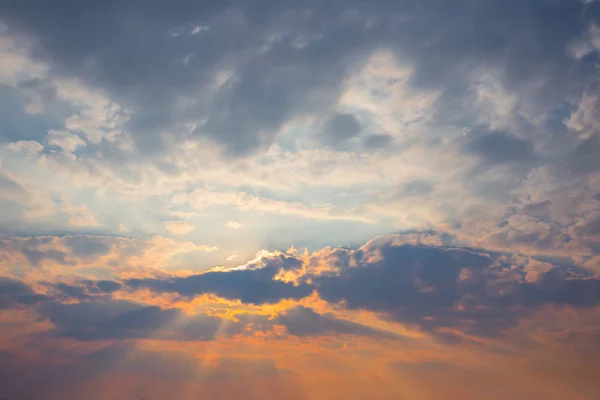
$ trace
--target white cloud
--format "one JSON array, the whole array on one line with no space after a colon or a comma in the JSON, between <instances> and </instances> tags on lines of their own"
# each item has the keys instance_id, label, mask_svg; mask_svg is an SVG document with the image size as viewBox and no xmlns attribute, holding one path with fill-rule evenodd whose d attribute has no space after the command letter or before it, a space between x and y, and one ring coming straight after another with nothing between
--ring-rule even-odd
<instances>
[{"instance_id":1,"label":"white cloud","mask_svg":"<svg viewBox=\"0 0 600 400\"><path fill-rule=\"evenodd\" d=\"M67 200L63 198L61 201L61 205L60 208L61 212L67 215L69 225L80 227L89 226L96 226L100 225L90 211L87 206L83 205L76 205Z\"/></svg>"},{"instance_id":2,"label":"white cloud","mask_svg":"<svg viewBox=\"0 0 600 400\"><path fill-rule=\"evenodd\" d=\"M10 150L17 152L20 152L29 157L38 156L45 147L37 141L18 141L16 142L7 144L6 147Z\"/></svg>"},{"instance_id":3,"label":"white cloud","mask_svg":"<svg viewBox=\"0 0 600 400\"><path fill-rule=\"evenodd\" d=\"M235 221L228 221L226 225L226 227L234 229L238 229L242 227L244 225L240 223Z\"/></svg>"},{"instance_id":4,"label":"white cloud","mask_svg":"<svg viewBox=\"0 0 600 400\"><path fill-rule=\"evenodd\" d=\"M183 202L188 201L192 207L198 210L214 205L230 205L242 211L253 211L263 213L267 213L289 215L312 219L335 220L351 220L365 222L372 222L364 216L340 210L329 204L325 204L310 206L305 205L299 202L288 202L254 195L243 192L218 192L201 189L198 189L188 194L182 193L174 196L173 202Z\"/></svg>"},{"instance_id":5,"label":"white cloud","mask_svg":"<svg viewBox=\"0 0 600 400\"><path fill-rule=\"evenodd\" d=\"M195 35L202 32L210 30L208 26L195 26L191 31L190 33L194 35Z\"/></svg>"},{"instance_id":6,"label":"white cloud","mask_svg":"<svg viewBox=\"0 0 600 400\"><path fill-rule=\"evenodd\" d=\"M68 131L64 130L50 130L46 136L45 140L48 145L57 147L62 149L67 152L71 153L75 151L80 147L85 147L87 143L77 136Z\"/></svg>"},{"instance_id":7,"label":"white cloud","mask_svg":"<svg viewBox=\"0 0 600 400\"><path fill-rule=\"evenodd\" d=\"M33 61L28 55L26 49L17 45L13 39L5 35L0 32L0 83L6 84L15 87L22 81L45 77L49 71L46 65Z\"/></svg>"},{"instance_id":8,"label":"white cloud","mask_svg":"<svg viewBox=\"0 0 600 400\"><path fill-rule=\"evenodd\" d=\"M186 221L165 221L164 224L165 229L172 234L177 235L184 235L194 230L195 226L191 224Z\"/></svg>"},{"instance_id":9,"label":"white cloud","mask_svg":"<svg viewBox=\"0 0 600 400\"><path fill-rule=\"evenodd\" d=\"M586 138L597 132L600 127L600 113L598 112L600 104L600 100L599 95L587 93L582 96L578 106L577 110L572 113L569 119L565 121L565 125L571 130L579 133L582 139Z\"/></svg>"}]
</instances>

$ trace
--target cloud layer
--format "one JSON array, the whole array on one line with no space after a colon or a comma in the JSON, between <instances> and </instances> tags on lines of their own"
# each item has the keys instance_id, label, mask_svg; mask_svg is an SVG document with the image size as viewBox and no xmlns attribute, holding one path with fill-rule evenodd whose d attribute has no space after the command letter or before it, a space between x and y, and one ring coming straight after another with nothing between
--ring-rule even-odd
<instances>
[{"instance_id":1,"label":"cloud layer","mask_svg":"<svg viewBox=\"0 0 600 400\"><path fill-rule=\"evenodd\" d=\"M584 0L445 0L220 1L0 1L0 398L168 398L315 399L594 399L599 388L589 371L597 371L600 287L600 105L599 94L600 2Z\"/></svg>"}]
</instances>

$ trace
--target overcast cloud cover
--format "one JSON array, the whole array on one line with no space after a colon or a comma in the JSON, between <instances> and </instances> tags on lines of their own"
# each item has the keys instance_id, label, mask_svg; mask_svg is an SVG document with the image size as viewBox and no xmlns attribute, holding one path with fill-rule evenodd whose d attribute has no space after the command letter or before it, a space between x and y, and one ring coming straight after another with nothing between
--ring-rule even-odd
<instances>
[{"instance_id":1,"label":"overcast cloud cover","mask_svg":"<svg viewBox=\"0 0 600 400\"><path fill-rule=\"evenodd\" d=\"M0 397L42 399L316 399L597 399L600 339L600 2L593 0L338 0L326 1L0 0Z\"/></svg>"}]
</instances>

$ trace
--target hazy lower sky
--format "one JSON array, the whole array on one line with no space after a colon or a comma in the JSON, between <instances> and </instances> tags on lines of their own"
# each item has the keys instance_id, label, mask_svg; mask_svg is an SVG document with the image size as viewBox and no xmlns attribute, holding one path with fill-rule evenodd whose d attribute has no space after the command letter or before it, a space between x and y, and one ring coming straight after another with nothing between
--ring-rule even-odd
<instances>
[{"instance_id":1,"label":"hazy lower sky","mask_svg":"<svg viewBox=\"0 0 600 400\"><path fill-rule=\"evenodd\" d=\"M221 0L0 0L0 398L43 400L200 400L430 400L596 400L600 391L600 99L600 1L590 0Z\"/></svg>"}]
</instances>

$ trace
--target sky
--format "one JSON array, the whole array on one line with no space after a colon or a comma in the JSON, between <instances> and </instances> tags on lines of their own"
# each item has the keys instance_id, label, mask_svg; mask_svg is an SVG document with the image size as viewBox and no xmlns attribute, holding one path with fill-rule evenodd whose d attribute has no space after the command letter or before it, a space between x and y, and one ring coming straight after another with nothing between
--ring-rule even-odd
<instances>
[{"instance_id":1,"label":"sky","mask_svg":"<svg viewBox=\"0 0 600 400\"><path fill-rule=\"evenodd\" d=\"M0 399L63 400L228 400L455 400L595 400L599 391L600 349L600 0L218 0L55 0L0 0Z\"/></svg>"}]
</instances>

